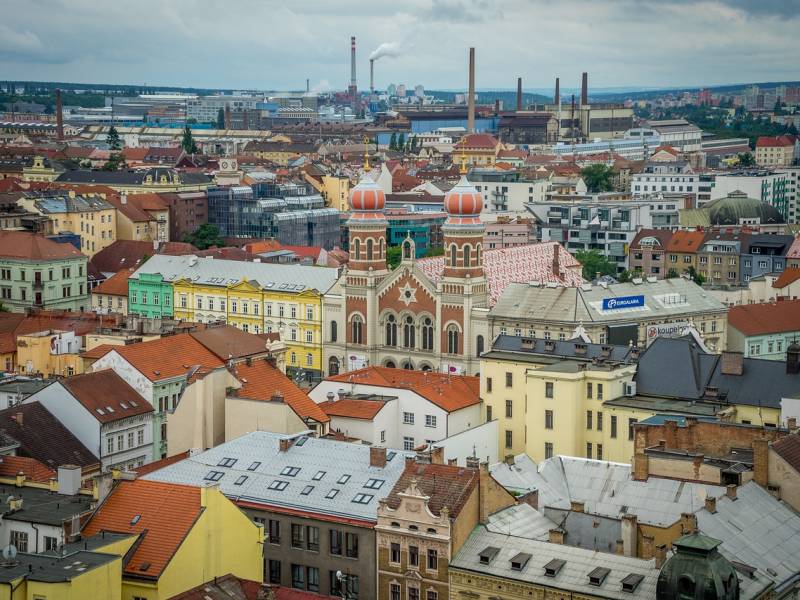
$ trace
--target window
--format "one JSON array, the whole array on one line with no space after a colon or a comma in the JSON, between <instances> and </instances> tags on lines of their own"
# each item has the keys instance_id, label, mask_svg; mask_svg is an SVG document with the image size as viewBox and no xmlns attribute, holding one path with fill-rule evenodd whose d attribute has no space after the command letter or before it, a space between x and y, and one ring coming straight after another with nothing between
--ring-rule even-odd
<instances>
[{"instance_id":1,"label":"window","mask_svg":"<svg viewBox=\"0 0 800 600\"><path fill-rule=\"evenodd\" d=\"M598 382L597 387L597 399L599 400L603 400L603 384Z\"/></svg>"},{"instance_id":2,"label":"window","mask_svg":"<svg viewBox=\"0 0 800 600\"><path fill-rule=\"evenodd\" d=\"M343 533L339 530L332 529L329 531L330 547L330 554L335 555L342 555L343 547Z\"/></svg>"},{"instance_id":3,"label":"window","mask_svg":"<svg viewBox=\"0 0 800 600\"><path fill-rule=\"evenodd\" d=\"M345 548L346 556L350 558L358 558L358 535L351 533L345 533Z\"/></svg>"},{"instance_id":4,"label":"window","mask_svg":"<svg viewBox=\"0 0 800 600\"><path fill-rule=\"evenodd\" d=\"M430 318L425 318L423 322L422 333L422 350L433 350L433 326L432 322Z\"/></svg>"},{"instance_id":5,"label":"window","mask_svg":"<svg viewBox=\"0 0 800 600\"><path fill-rule=\"evenodd\" d=\"M108 436L107 439L107 454L112 454L114 451L114 441L113 436Z\"/></svg>"},{"instance_id":6,"label":"window","mask_svg":"<svg viewBox=\"0 0 800 600\"><path fill-rule=\"evenodd\" d=\"M281 584L281 562L277 560L270 559L268 563L269 583L274 584Z\"/></svg>"},{"instance_id":7,"label":"window","mask_svg":"<svg viewBox=\"0 0 800 600\"><path fill-rule=\"evenodd\" d=\"M592 443L590 442L586 444L586 458L591 459L592 457Z\"/></svg>"},{"instance_id":8,"label":"window","mask_svg":"<svg viewBox=\"0 0 800 600\"><path fill-rule=\"evenodd\" d=\"M411 424L413 425L415 421L414 414L415 413L407 412L403 412L403 423L406 424Z\"/></svg>"},{"instance_id":9,"label":"window","mask_svg":"<svg viewBox=\"0 0 800 600\"><path fill-rule=\"evenodd\" d=\"M288 481L274 480L267 487L272 490L281 491L285 490L288 485Z\"/></svg>"},{"instance_id":10,"label":"window","mask_svg":"<svg viewBox=\"0 0 800 600\"><path fill-rule=\"evenodd\" d=\"M23 531L10 530L10 543L14 545L19 552L28 553L28 533Z\"/></svg>"},{"instance_id":11,"label":"window","mask_svg":"<svg viewBox=\"0 0 800 600\"><path fill-rule=\"evenodd\" d=\"M437 425L437 417L434 415L426 415L425 418L425 423L426 427L430 427L435 428Z\"/></svg>"},{"instance_id":12,"label":"window","mask_svg":"<svg viewBox=\"0 0 800 600\"><path fill-rule=\"evenodd\" d=\"M338 334L338 325L336 321L331 321L330 324L330 341L333 342L337 342Z\"/></svg>"},{"instance_id":13,"label":"window","mask_svg":"<svg viewBox=\"0 0 800 600\"><path fill-rule=\"evenodd\" d=\"M407 316L404 321L403 330L403 344L405 348L409 348L413 349L415 346L415 328L414 324L413 317Z\"/></svg>"},{"instance_id":14,"label":"window","mask_svg":"<svg viewBox=\"0 0 800 600\"><path fill-rule=\"evenodd\" d=\"M401 589L399 584L394 584L390 584L390 600L401 600Z\"/></svg>"},{"instance_id":15,"label":"window","mask_svg":"<svg viewBox=\"0 0 800 600\"><path fill-rule=\"evenodd\" d=\"M553 382L545 382L545 397L548 398L552 399L554 397L553 394Z\"/></svg>"},{"instance_id":16,"label":"window","mask_svg":"<svg viewBox=\"0 0 800 600\"><path fill-rule=\"evenodd\" d=\"M308 550L313 551L319 551L319 528L315 526L306 526L306 546Z\"/></svg>"},{"instance_id":17,"label":"window","mask_svg":"<svg viewBox=\"0 0 800 600\"><path fill-rule=\"evenodd\" d=\"M301 492L301 495L308 495L313 491L314 487L310 485L306 485Z\"/></svg>"},{"instance_id":18,"label":"window","mask_svg":"<svg viewBox=\"0 0 800 600\"><path fill-rule=\"evenodd\" d=\"M403 446L404 450L413 450L415 445L414 442L414 438L409 436L404 436L403 441Z\"/></svg>"},{"instance_id":19,"label":"window","mask_svg":"<svg viewBox=\"0 0 800 600\"><path fill-rule=\"evenodd\" d=\"M486 409L486 421L489 422L492 420L492 406L487 404Z\"/></svg>"},{"instance_id":20,"label":"window","mask_svg":"<svg viewBox=\"0 0 800 600\"><path fill-rule=\"evenodd\" d=\"M429 549L427 553L427 571L438 571L438 551L434 549Z\"/></svg>"},{"instance_id":21,"label":"window","mask_svg":"<svg viewBox=\"0 0 800 600\"><path fill-rule=\"evenodd\" d=\"M545 458L546 459L552 458L553 456L553 450L554 452L553 444L550 442L545 442L544 446L545 446L544 452Z\"/></svg>"},{"instance_id":22,"label":"window","mask_svg":"<svg viewBox=\"0 0 800 600\"><path fill-rule=\"evenodd\" d=\"M236 459L225 457L218 462L217 466L219 466L229 468L234 466L237 461L237 459Z\"/></svg>"},{"instance_id":23,"label":"window","mask_svg":"<svg viewBox=\"0 0 800 600\"><path fill-rule=\"evenodd\" d=\"M599 444L596 444L596 456L597 460L603 460L603 446L601 443L597 443Z\"/></svg>"},{"instance_id":24,"label":"window","mask_svg":"<svg viewBox=\"0 0 800 600\"><path fill-rule=\"evenodd\" d=\"M312 305L307 305L306 308L306 319L309 320L313 320L314 318L314 309Z\"/></svg>"},{"instance_id":25,"label":"window","mask_svg":"<svg viewBox=\"0 0 800 600\"><path fill-rule=\"evenodd\" d=\"M129 431L127 434L127 439L128 447L130 448L134 447L135 433L134 431Z\"/></svg>"},{"instance_id":26,"label":"window","mask_svg":"<svg viewBox=\"0 0 800 600\"><path fill-rule=\"evenodd\" d=\"M634 426L638 421L638 419L633 418L629 418L628 421L628 439L633 441L634 437Z\"/></svg>"},{"instance_id":27,"label":"window","mask_svg":"<svg viewBox=\"0 0 800 600\"><path fill-rule=\"evenodd\" d=\"M294 548L302 548L304 544L304 529L302 525L296 524L291 524L291 546Z\"/></svg>"},{"instance_id":28,"label":"window","mask_svg":"<svg viewBox=\"0 0 800 600\"><path fill-rule=\"evenodd\" d=\"M331 488L333 489L329 490L325 497L327 499L332 499L336 497L340 490L335 488Z\"/></svg>"},{"instance_id":29,"label":"window","mask_svg":"<svg viewBox=\"0 0 800 600\"><path fill-rule=\"evenodd\" d=\"M598 431L602 431L603 429L603 413L599 411L598 411L596 415L596 430Z\"/></svg>"},{"instance_id":30,"label":"window","mask_svg":"<svg viewBox=\"0 0 800 600\"><path fill-rule=\"evenodd\" d=\"M409 566L419 566L419 548L411 544L408 549L409 561Z\"/></svg>"},{"instance_id":31,"label":"window","mask_svg":"<svg viewBox=\"0 0 800 600\"><path fill-rule=\"evenodd\" d=\"M505 433L505 447L507 448L511 448L513 444L513 435L511 430L506 430Z\"/></svg>"},{"instance_id":32,"label":"window","mask_svg":"<svg viewBox=\"0 0 800 600\"><path fill-rule=\"evenodd\" d=\"M545 410L545 428L548 429L552 430L553 428L553 411L551 410Z\"/></svg>"},{"instance_id":33,"label":"window","mask_svg":"<svg viewBox=\"0 0 800 600\"><path fill-rule=\"evenodd\" d=\"M419 588L413 587L409 587L408 590L408 600L420 600L420 592Z\"/></svg>"},{"instance_id":34,"label":"window","mask_svg":"<svg viewBox=\"0 0 800 600\"><path fill-rule=\"evenodd\" d=\"M318 481L322 479L326 475L326 471L319 471L311 478L315 481Z\"/></svg>"},{"instance_id":35,"label":"window","mask_svg":"<svg viewBox=\"0 0 800 600\"><path fill-rule=\"evenodd\" d=\"M358 315L352 316L351 329L352 329L351 333L352 343L357 344L363 344L363 325L361 317Z\"/></svg>"},{"instance_id":36,"label":"window","mask_svg":"<svg viewBox=\"0 0 800 600\"><path fill-rule=\"evenodd\" d=\"M513 373L509 372L505 372L505 384L507 388L511 388L513 384Z\"/></svg>"},{"instance_id":37,"label":"window","mask_svg":"<svg viewBox=\"0 0 800 600\"><path fill-rule=\"evenodd\" d=\"M593 395L593 385L591 382L587 382L586 387L586 395L588 399L592 399Z\"/></svg>"},{"instance_id":38,"label":"window","mask_svg":"<svg viewBox=\"0 0 800 600\"><path fill-rule=\"evenodd\" d=\"M58 538L49 536L43 536L44 548L45 552L50 551L55 551L58 547Z\"/></svg>"},{"instance_id":39,"label":"window","mask_svg":"<svg viewBox=\"0 0 800 600\"><path fill-rule=\"evenodd\" d=\"M447 337L448 353L453 354L457 354L459 351L459 333L457 329L454 325L449 325L447 332Z\"/></svg>"},{"instance_id":40,"label":"window","mask_svg":"<svg viewBox=\"0 0 800 600\"><path fill-rule=\"evenodd\" d=\"M281 475L285 475L287 476L294 477L299 473L301 469L297 467L290 466L286 466L280 473Z\"/></svg>"},{"instance_id":41,"label":"window","mask_svg":"<svg viewBox=\"0 0 800 600\"><path fill-rule=\"evenodd\" d=\"M313 343L313 331L308 329L305 333L305 337L306 343L310 344Z\"/></svg>"},{"instance_id":42,"label":"window","mask_svg":"<svg viewBox=\"0 0 800 600\"><path fill-rule=\"evenodd\" d=\"M593 416L592 411L587 411L586 416L586 426L587 430L591 430L592 428L593 420Z\"/></svg>"},{"instance_id":43,"label":"window","mask_svg":"<svg viewBox=\"0 0 800 600\"><path fill-rule=\"evenodd\" d=\"M305 567L298 565L292 564L291 568L292 570L292 587L298 589L305 589Z\"/></svg>"},{"instance_id":44,"label":"window","mask_svg":"<svg viewBox=\"0 0 800 600\"><path fill-rule=\"evenodd\" d=\"M426 594L426 600L438 600L438 592L435 590L428 590Z\"/></svg>"},{"instance_id":45,"label":"window","mask_svg":"<svg viewBox=\"0 0 800 600\"><path fill-rule=\"evenodd\" d=\"M117 450L120 451L124 450L124 442L125 438L123 434L119 434L118 436L117 434Z\"/></svg>"},{"instance_id":46,"label":"window","mask_svg":"<svg viewBox=\"0 0 800 600\"><path fill-rule=\"evenodd\" d=\"M486 380L486 391L488 392L492 392L492 379L491 377L487 377Z\"/></svg>"},{"instance_id":47,"label":"window","mask_svg":"<svg viewBox=\"0 0 800 600\"><path fill-rule=\"evenodd\" d=\"M353 498L352 502L360 504L368 504L374 496L370 494L357 493Z\"/></svg>"},{"instance_id":48,"label":"window","mask_svg":"<svg viewBox=\"0 0 800 600\"><path fill-rule=\"evenodd\" d=\"M390 545L390 562L395 563L400 563L401 559L400 544L393 541Z\"/></svg>"},{"instance_id":49,"label":"window","mask_svg":"<svg viewBox=\"0 0 800 600\"><path fill-rule=\"evenodd\" d=\"M612 439L616 439L617 435L617 416L613 415L610 417L611 427L610 436Z\"/></svg>"},{"instance_id":50,"label":"window","mask_svg":"<svg viewBox=\"0 0 800 600\"><path fill-rule=\"evenodd\" d=\"M307 567L307 573L306 571L307 579L307 590L313 592L319 592L319 569L316 567Z\"/></svg>"},{"instance_id":51,"label":"window","mask_svg":"<svg viewBox=\"0 0 800 600\"><path fill-rule=\"evenodd\" d=\"M338 484L344 484L348 482L351 477L349 474L343 474L337 481Z\"/></svg>"}]
</instances>

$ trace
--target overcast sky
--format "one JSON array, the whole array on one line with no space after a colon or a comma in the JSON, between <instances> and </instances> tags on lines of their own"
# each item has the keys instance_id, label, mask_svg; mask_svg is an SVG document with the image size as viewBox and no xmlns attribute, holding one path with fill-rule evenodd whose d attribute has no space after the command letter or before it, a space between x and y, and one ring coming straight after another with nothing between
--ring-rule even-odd
<instances>
[{"instance_id":1,"label":"overcast sky","mask_svg":"<svg viewBox=\"0 0 800 600\"><path fill-rule=\"evenodd\" d=\"M381 58L376 64L376 86L383 88L390 83L422 84L429 89L461 89L466 86L468 46L476 46L478 88L513 88L521 75L526 88L550 87L558 75L564 87L578 86L582 70L589 71L590 87L637 86L683 86L800 79L800 0L455 0L281 0L136 0L0 0L0 80L12 79L233 88L302 89L308 77L317 89L344 89L349 81L349 36L357 35L359 88L368 88L368 54L384 42L398 46L400 55Z\"/></svg>"}]
</instances>

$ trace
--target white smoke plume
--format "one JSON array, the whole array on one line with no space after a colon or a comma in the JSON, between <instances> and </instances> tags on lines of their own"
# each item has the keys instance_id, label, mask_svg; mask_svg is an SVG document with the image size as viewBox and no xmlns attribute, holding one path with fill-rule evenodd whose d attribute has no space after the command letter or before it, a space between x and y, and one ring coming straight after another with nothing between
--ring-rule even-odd
<instances>
[{"instance_id":1,"label":"white smoke plume","mask_svg":"<svg viewBox=\"0 0 800 600\"><path fill-rule=\"evenodd\" d=\"M387 42L382 44L369 55L369 60L377 60L383 57L397 57L403 52L400 43L396 42Z\"/></svg>"}]
</instances>

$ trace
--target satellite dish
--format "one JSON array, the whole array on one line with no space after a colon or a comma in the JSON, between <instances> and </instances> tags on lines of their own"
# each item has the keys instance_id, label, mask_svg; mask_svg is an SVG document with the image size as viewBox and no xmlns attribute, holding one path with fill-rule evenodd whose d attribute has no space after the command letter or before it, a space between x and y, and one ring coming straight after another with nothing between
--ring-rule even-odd
<instances>
[{"instance_id":1,"label":"satellite dish","mask_svg":"<svg viewBox=\"0 0 800 600\"><path fill-rule=\"evenodd\" d=\"M8 561L12 561L16 558L17 554L17 548L13 543L3 548L2 552L2 556L4 560Z\"/></svg>"}]
</instances>

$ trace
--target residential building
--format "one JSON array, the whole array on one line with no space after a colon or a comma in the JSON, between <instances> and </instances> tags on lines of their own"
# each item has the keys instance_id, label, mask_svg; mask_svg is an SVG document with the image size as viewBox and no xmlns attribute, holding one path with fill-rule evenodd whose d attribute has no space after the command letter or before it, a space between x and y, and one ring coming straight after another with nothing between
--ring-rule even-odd
<instances>
[{"instance_id":1,"label":"residential building","mask_svg":"<svg viewBox=\"0 0 800 600\"><path fill-rule=\"evenodd\" d=\"M741 352L746 357L780 361L785 361L787 357L787 350L792 343L800 339L800 300L787 300L782 302L759 304L749 304L731 307L728 313L728 329L727 350Z\"/></svg>"},{"instance_id":2,"label":"residential building","mask_svg":"<svg viewBox=\"0 0 800 600\"><path fill-rule=\"evenodd\" d=\"M502 149L502 145L498 139L491 135L486 133L468 133L459 139L459 140L453 147L452 152L453 156L461 156L469 167L492 166L496 163L497 154Z\"/></svg>"},{"instance_id":3,"label":"residential building","mask_svg":"<svg viewBox=\"0 0 800 600\"><path fill-rule=\"evenodd\" d=\"M737 289L714 289L710 291L723 303L732 306L800 299L800 269L796 267L788 267L779 274L775 273L766 274L752 278Z\"/></svg>"},{"instance_id":4,"label":"residential building","mask_svg":"<svg viewBox=\"0 0 800 600\"><path fill-rule=\"evenodd\" d=\"M91 303L93 312L108 314L115 313L123 315L128 315L128 281L133 272L131 269L122 269L95 287L91 291Z\"/></svg>"},{"instance_id":5,"label":"residential building","mask_svg":"<svg viewBox=\"0 0 800 600\"><path fill-rule=\"evenodd\" d=\"M123 240L146 241L157 243L169 242L170 238L169 208L158 193L148 193L128 194L124 193L108 200L117 208L117 225L116 238Z\"/></svg>"},{"instance_id":6,"label":"residential building","mask_svg":"<svg viewBox=\"0 0 800 600\"><path fill-rule=\"evenodd\" d=\"M499 216L495 222L488 221L485 225L484 243L488 250L508 248L529 245L535 243L537 239L536 226L533 220L519 217L511 219L503 216Z\"/></svg>"},{"instance_id":7,"label":"residential building","mask_svg":"<svg viewBox=\"0 0 800 600\"><path fill-rule=\"evenodd\" d=\"M332 596L341 595L343 586L349 598L378 598L375 525L380 501L394 486L406 467L405 453L303 435L287 435L256 431L146 475L145 480L198 485L213 482L251 518L265 526L264 580L271 583Z\"/></svg>"},{"instance_id":8,"label":"residential building","mask_svg":"<svg viewBox=\"0 0 800 600\"><path fill-rule=\"evenodd\" d=\"M654 277L658 279L664 279L667 274L667 260L666 255L667 245L673 234L670 230L658 229L642 229L636 235L628 248L628 264L629 270L639 277Z\"/></svg>"},{"instance_id":9,"label":"residential building","mask_svg":"<svg viewBox=\"0 0 800 600\"><path fill-rule=\"evenodd\" d=\"M180 192L176 193L168 192L158 194L162 201L168 206L169 216L169 239L177 241L183 239L187 235L194 232L202 225L208 223L208 197L206 192Z\"/></svg>"},{"instance_id":10,"label":"residential building","mask_svg":"<svg viewBox=\"0 0 800 600\"><path fill-rule=\"evenodd\" d=\"M761 136L757 139L755 147L755 161L759 166L774 167L781 167L793 165L800 154L799 142L797 136L787 135L779 136Z\"/></svg>"},{"instance_id":11,"label":"residential building","mask_svg":"<svg viewBox=\"0 0 800 600\"><path fill-rule=\"evenodd\" d=\"M755 277L769 273L780 273L787 267L787 255L795 239L792 235L777 235L759 234L748 236L743 244L741 256L741 271L740 278L742 282L746 282Z\"/></svg>"},{"instance_id":12,"label":"residential building","mask_svg":"<svg viewBox=\"0 0 800 600\"><path fill-rule=\"evenodd\" d=\"M102 251L97 253L92 259L91 264L94 271L99 273L98 278L103 279L111 276L123 269L135 269L152 256L156 254L180 255L198 252L196 248L190 244L182 242L155 243L146 241L118 240Z\"/></svg>"},{"instance_id":13,"label":"residential building","mask_svg":"<svg viewBox=\"0 0 800 600\"><path fill-rule=\"evenodd\" d=\"M699 266L698 253L708 234L704 231L700 231L678 230L673 233L666 246L666 267L668 276L682 275L692 271L697 272Z\"/></svg>"},{"instance_id":14,"label":"residential building","mask_svg":"<svg viewBox=\"0 0 800 600\"><path fill-rule=\"evenodd\" d=\"M541 202L545 200L545 193L548 189L550 181L546 178L534 179L525 177L519 170L505 171L497 169L481 168L473 168L469 174L469 179L481 194L483 201L483 208L486 213L499 213L526 214L526 203Z\"/></svg>"},{"instance_id":15,"label":"residential building","mask_svg":"<svg viewBox=\"0 0 800 600\"><path fill-rule=\"evenodd\" d=\"M54 180L59 183L104 185L112 188L118 192L131 194L153 192L193 192L206 190L211 185L211 179L203 173L189 172L180 172L168 167L153 167L149 169L133 171L74 170L64 172Z\"/></svg>"},{"instance_id":16,"label":"residential building","mask_svg":"<svg viewBox=\"0 0 800 600\"><path fill-rule=\"evenodd\" d=\"M139 479L119 482L82 528L80 545L90 545L98 552L125 556L120 585L123 598L171 598L209 580L231 574L254 582L262 578L262 561L264 530L250 519L215 486L202 485L180 485Z\"/></svg>"},{"instance_id":17,"label":"residential building","mask_svg":"<svg viewBox=\"0 0 800 600\"><path fill-rule=\"evenodd\" d=\"M490 477L487 463L480 467L467 468L441 464L439 454L430 456L431 462L408 461L403 473L386 498L380 501L376 531L378 554L378 588L377 599L418 598L422 600L443 600L451 597L448 573L451 562L477 523L486 520L490 514L514 504L514 498Z\"/></svg>"},{"instance_id":18,"label":"residential building","mask_svg":"<svg viewBox=\"0 0 800 600\"><path fill-rule=\"evenodd\" d=\"M19 405L28 397L50 384L42 379L9 374L0 381L0 410ZM6 370L11 372L11 369Z\"/></svg>"},{"instance_id":19,"label":"residential building","mask_svg":"<svg viewBox=\"0 0 800 600\"><path fill-rule=\"evenodd\" d=\"M479 379L475 377L380 367L368 367L338 375L330 376L318 384L309 395L331 419L331 430L376 446L414 450L420 445L433 443L481 424L481 399L479 395Z\"/></svg>"},{"instance_id":20,"label":"residential building","mask_svg":"<svg viewBox=\"0 0 800 600\"><path fill-rule=\"evenodd\" d=\"M701 333L706 344L717 351L724 349L727 308L694 282L682 277L659 280L651 278L632 282L600 285L584 284L578 287L563 288L519 283L510 284L488 315L490 340L499 335L564 340L582 335L594 343L607 344L633 344L643 348L652 342L655 336L665 334L663 327L674 329L673 334L691 326Z\"/></svg>"},{"instance_id":21,"label":"residential building","mask_svg":"<svg viewBox=\"0 0 800 600\"><path fill-rule=\"evenodd\" d=\"M697 273L702 276L707 284L713 286L738 286L740 282L740 265L742 250L746 248L752 236L746 233L717 233L710 231L699 248L696 256L698 265Z\"/></svg>"},{"instance_id":22,"label":"residential building","mask_svg":"<svg viewBox=\"0 0 800 600\"><path fill-rule=\"evenodd\" d=\"M684 153L697 152L701 150L701 144L702 130L684 119L673 119L669 120L653 120L647 121L647 126L656 132L660 137L661 143L671 146Z\"/></svg>"},{"instance_id":23,"label":"residential building","mask_svg":"<svg viewBox=\"0 0 800 600\"><path fill-rule=\"evenodd\" d=\"M319 146L313 143L268 141L264 142L258 141L252 141L244 146L243 154L257 158L269 160L278 165L284 166L288 165L290 161L302 156L309 158L314 158L317 154L319 150Z\"/></svg>"},{"instance_id":24,"label":"residential building","mask_svg":"<svg viewBox=\"0 0 800 600\"><path fill-rule=\"evenodd\" d=\"M114 207L103 195L87 194L77 194L73 191L48 190L40 192L26 192L18 201L19 206L30 212L47 217L53 224L52 230L53 234L74 234L80 236L80 250L90 257L114 242L117 236L117 212Z\"/></svg>"},{"instance_id":25,"label":"residential building","mask_svg":"<svg viewBox=\"0 0 800 600\"><path fill-rule=\"evenodd\" d=\"M63 423L88 448L99 458L103 470L135 468L153 460L153 428L152 419L153 407L117 374L110 369L65 378L56 381L24 400L25 403L38 402Z\"/></svg>"},{"instance_id":26,"label":"residential building","mask_svg":"<svg viewBox=\"0 0 800 600\"><path fill-rule=\"evenodd\" d=\"M646 163L641 172L633 174L631 178L631 191L633 196L664 194L678 194L683 197L690 197L692 206L697 206L700 202L700 186L701 176L692 169L687 161L676 161L671 162L661 161L653 161Z\"/></svg>"},{"instance_id":27,"label":"residential building","mask_svg":"<svg viewBox=\"0 0 800 600\"><path fill-rule=\"evenodd\" d=\"M70 244L55 242L37 234L18 231L0 231L0 301L9 311L22 312L32 308L55 309L84 312L90 305L87 283L87 257Z\"/></svg>"},{"instance_id":28,"label":"residential building","mask_svg":"<svg viewBox=\"0 0 800 600\"><path fill-rule=\"evenodd\" d=\"M157 317L160 312L193 322L206 323L222 321L254 334L279 332L287 347L288 369L291 376L301 373L308 378L318 378L322 372L323 350L322 296L332 287L338 274L335 268L315 267L213 259L194 256L174 256L156 255L146 262L129 279L129 313Z\"/></svg>"}]
</instances>

